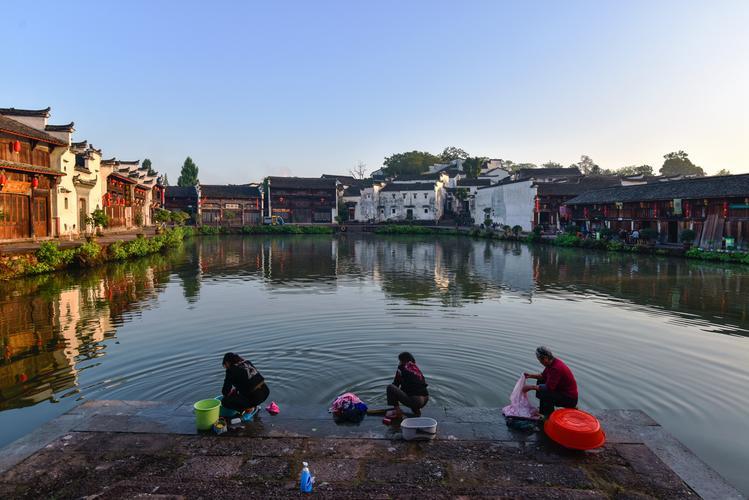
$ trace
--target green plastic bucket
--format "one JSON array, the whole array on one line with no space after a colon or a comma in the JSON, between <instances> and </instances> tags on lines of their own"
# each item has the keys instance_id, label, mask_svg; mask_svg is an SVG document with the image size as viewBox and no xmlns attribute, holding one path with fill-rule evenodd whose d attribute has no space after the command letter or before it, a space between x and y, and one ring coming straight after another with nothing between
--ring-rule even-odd
<instances>
[{"instance_id":1,"label":"green plastic bucket","mask_svg":"<svg viewBox=\"0 0 749 500\"><path fill-rule=\"evenodd\" d=\"M194 411L196 418L196 426L198 430L210 430L212 426L219 418L219 414L221 405L221 401L214 399L205 399L194 403Z\"/></svg>"}]
</instances>

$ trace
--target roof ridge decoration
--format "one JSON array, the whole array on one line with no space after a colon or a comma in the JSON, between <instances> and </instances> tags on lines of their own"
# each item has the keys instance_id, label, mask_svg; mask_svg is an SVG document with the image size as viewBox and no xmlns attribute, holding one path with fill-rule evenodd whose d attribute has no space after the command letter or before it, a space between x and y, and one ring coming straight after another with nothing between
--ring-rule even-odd
<instances>
[{"instance_id":1,"label":"roof ridge decoration","mask_svg":"<svg viewBox=\"0 0 749 500\"><path fill-rule=\"evenodd\" d=\"M51 109L51 107L46 108L37 110L19 109L11 107L12 108L0 108L0 115L13 116L38 117L49 118Z\"/></svg>"},{"instance_id":2,"label":"roof ridge decoration","mask_svg":"<svg viewBox=\"0 0 749 500\"><path fill-rule=\"evenodd\" d=\"M125 165L138 165L140 164L140 160L134 160L128 161L122 160L121 159L120 164Z\"/></svg>"},{"instance_id":3,"label":"roof ridge decoration","mask_svg":"<svg viewBox=\"0 0 749 500\"><path fill-rule=\"evenodd\" d=\"M72 120L69 124L55 125L45 125L45 131L52 132L67 132L71 133L74 132L74 123Z\"/></svg>"}]
</instances>

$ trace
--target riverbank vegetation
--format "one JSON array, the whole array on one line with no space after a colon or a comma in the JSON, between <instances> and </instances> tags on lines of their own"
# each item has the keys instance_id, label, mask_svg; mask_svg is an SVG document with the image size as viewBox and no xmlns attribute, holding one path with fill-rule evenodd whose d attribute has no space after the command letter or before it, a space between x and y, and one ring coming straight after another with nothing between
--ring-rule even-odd
<instances>
[{"instance_id":1,"label":"riverbank vegetation","mask_svg":"<svg viewBox=\"0 0 749 500\"><path fill-rule=\"evenodd\" d=\"M62 249L56 241L46 241L42 243L35 253L5 256L0 260L0 279L6 280L21 276L48 273L70 268L87 268L96 266L106 262L127 260L161 252L179 246L184 238L193 235L192 228L176 227L149 238L139 235L136 239L129 241L118 241L108 245L102 245L93 238L74 248Z\"/></svg>"}]
</instances>

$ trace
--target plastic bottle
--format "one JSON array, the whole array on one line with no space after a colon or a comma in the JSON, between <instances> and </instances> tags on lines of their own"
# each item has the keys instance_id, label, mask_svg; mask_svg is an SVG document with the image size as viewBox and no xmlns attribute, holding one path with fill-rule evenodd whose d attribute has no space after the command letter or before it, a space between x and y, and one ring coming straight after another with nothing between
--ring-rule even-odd
<instances>
[{"instance_id":1,"label":"plastic bottle","mask_svg":"<svg viewBox=\"0 0 749 500\"><path fill-rule=\"evenodd\" d=\"M307 462L303 462L303 468L301 473L300 482L300 491L304 493L311 493L313 488L314 478L311 474L309 470Z\"/></svg>"}]
</instances>

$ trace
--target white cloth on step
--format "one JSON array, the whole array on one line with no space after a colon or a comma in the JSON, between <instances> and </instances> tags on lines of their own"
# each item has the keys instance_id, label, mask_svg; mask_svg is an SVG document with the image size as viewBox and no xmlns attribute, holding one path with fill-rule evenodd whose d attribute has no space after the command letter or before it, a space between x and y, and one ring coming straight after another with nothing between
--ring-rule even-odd
<instances>
[{"instance_id":1,"label":"white cloth on step","mask_svg":"<svg viewBox=\"0 0 749 500\"><path fill-rule=\"evenodd\" d=\"M502 410L504 416L534 419L539 419L539 414L538 409L529 402L527 395L528 394L521 389L525 386L526 377L521 375L516 384L511 394L510 398L511 404L504 407Z\"/></svg>"}]
</instances>

